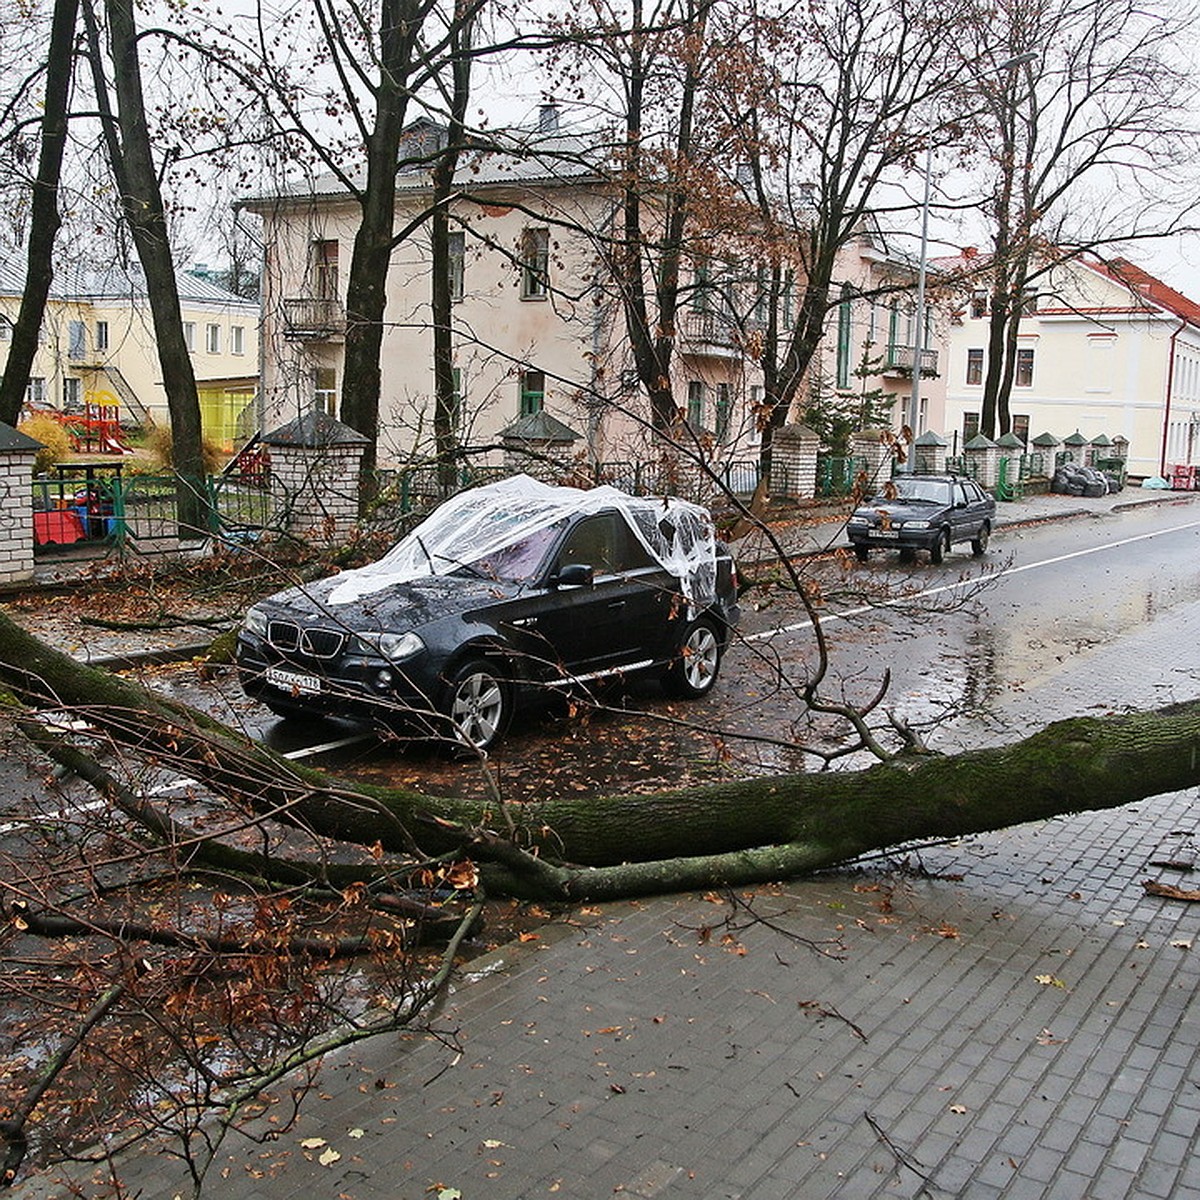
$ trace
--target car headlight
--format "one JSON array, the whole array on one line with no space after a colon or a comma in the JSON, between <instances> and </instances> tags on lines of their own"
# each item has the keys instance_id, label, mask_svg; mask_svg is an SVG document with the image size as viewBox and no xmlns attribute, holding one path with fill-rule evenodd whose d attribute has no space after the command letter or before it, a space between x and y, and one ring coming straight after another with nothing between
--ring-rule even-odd
<instances>
[{"instance_id":1,"label":"car headlight","mask_svg":"<svg viewBox=\"0 0 1200 1200\"><path fill-rule=\"evenodd\" d=\"M260 608L256 606L251 608L246 612L243 624L243 628L248 632L264 638L267 634L268 620L266 613Z\"/></svg>"},{"instance_id":2,"label":"car headlight","mask_svg":"<svg viewBox=\"0 0 1200 1200\"><path fill-rule=\"evenodd\" d=\"M902 529L922 530L927 529L931 526L928 520L924 520L910 521L903 522Z\"/></svg>"},{"instance_id":3,"label":"car headlight","mask_svg":"<svg viewBox=\"0 0 1200 1200\"><path fill-rule=\"evenodd\" d=\"M398 662L410 658L424 649L424 642L415 632L409 631L404 633L358 634L356 641L365 652L382 657L392 662Z\"/></svg>"},{"instance_id":4,"label":"car headlight","mask_svg":"<svg viewBox=\"0 0 1200 1200\"><path fill-rule=\"evenodd\" d=\"M847 523L852 526L863 526L868 524L868 520L866 517L858 515L852 515Z\"/></svg>"}]
</instances>

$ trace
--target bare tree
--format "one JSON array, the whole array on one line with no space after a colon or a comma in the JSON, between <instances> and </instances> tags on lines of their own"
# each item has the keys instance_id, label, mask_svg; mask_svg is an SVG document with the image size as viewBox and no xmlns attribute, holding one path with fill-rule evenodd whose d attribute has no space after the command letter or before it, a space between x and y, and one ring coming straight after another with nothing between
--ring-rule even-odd
<instances>
[{"instance_id":1,"label":"bare tree","mask_svg":"<svg viewBox=\"0 0 1200 1200\"><path fill-rule=\"evenodd\" d=\"M194 369L185 337L167 218L150 136L139 54L139 40L132 0L105 0L111 60L103 52L100 25L92 0L84 0L87 52L105 144L122 205L143 270L153 320L158 357L171 420L173 468L178 482L178 514L181 528L192 537L209 529L200 411ZM112 92L105 66L111 65Z\"/></svg>"},{"instance_id":2,"label":"bare tree","mask_svg":"<svg viewBox=\"0 0 1200 1200\"><path fill-rule=\"evenodd\" d=\"M1015 373L1020 317L1033 302L1037 287L1057 262L1086 250L1166 233L1182 225L1193 200L1178 188L1183 166L1194 153L1197 132L1192 117L1194 86L1176 53L1181 39L1189 35L1190 10L1173 6L1151 13L1128 0L1106 0L1082 6L1059 0L1015 0L989 9L975 36L975 53L965 71L977 77L969 92L975 114L970 123L991 173L992 186L982 207L992 243L981 264L989 295L987 360L979 430L988 437L1011 430L1009 399ZM1016 72L982 74L979 67L999 57L1033 52L1037 59Z\"/></svg>"},{"instance_id":3,"label":"bare tree","mask_svg":"<svg viewBox=\"0 0 1200 1200\"><path fill-rule=\"evenodd\" d=\"M59 187L67 138L71 85L74 72L74 53L78 0L55 0L45 67L45 87L37 171L32 183L24 286L18 318L13 327L8 356L0 385L0 420L15 426L23 403L37 347L46 304L54 274L54 247L61 223ZM14 150L15 129L7 140Z\"/></svg>"}]
</instances>

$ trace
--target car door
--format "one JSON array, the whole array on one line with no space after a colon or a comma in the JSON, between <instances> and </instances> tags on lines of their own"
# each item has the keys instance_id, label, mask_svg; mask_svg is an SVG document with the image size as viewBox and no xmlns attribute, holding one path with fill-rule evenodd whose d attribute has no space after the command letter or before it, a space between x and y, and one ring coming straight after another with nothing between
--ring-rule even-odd
<instances>
[{"instance_id":1,"label":"car door","mask_svg":"<svg viewBox=\"0 0 1200 1200\"><path fill-rule=\"evenodd\" d=\"M954 523L954 541L970 540L978 535L986 516L986 500L978 486L968 480L956 480L954 487L955 494Z\"/></svg>"},{"instance_id":2,"label":"car door","mask_svg":"<svg viewBox=\"0 0 1200 1200\"><path fill-rule=\"evenodd\" d=\"M559 663L566 674L577 675L644 665L662 656L674 595L669 574L658 565L636 539L622 516L616 510L582 517L568 528L551 562L537 617L526 626L542 640L548 657ZM567 566L585 566L592 570L592 584L556 584L557 577Z\"/></svg>"}]
</instances>

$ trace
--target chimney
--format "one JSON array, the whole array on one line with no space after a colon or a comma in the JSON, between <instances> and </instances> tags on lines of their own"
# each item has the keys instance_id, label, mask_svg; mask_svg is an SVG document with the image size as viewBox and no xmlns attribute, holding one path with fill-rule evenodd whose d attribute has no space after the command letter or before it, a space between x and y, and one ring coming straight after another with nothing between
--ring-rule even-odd
<instances>
[{"instance_id":1,"label":"chimney","mask_svg":"<svg viewBox=\"0 0 1200 1200\"><path fill-rule=\"evenodd\" d=\"M549 134L557 132L559 127L559 114L558 107L555 101L552 100L539 106L538 123L538 132Z\"/></svg>"}]
</instances>

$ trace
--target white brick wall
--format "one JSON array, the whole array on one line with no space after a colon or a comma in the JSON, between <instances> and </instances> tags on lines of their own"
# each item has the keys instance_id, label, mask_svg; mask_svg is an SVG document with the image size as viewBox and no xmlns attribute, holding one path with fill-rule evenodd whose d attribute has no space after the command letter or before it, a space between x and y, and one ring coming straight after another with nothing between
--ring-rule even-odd
<instances>
[{"instance_id":1,"label":"white brick wall","mask_svg":"<svg viewBox=\"0 0 1200 1200\"><path fill-rule=\"evenodd\" d=\"M0 583L24 582L33 578L34 569L32 521L32 485L34 454L31 450L0 453Z\"/></svg>"}]
</instances>

